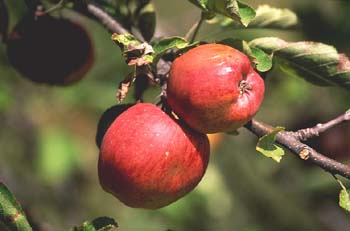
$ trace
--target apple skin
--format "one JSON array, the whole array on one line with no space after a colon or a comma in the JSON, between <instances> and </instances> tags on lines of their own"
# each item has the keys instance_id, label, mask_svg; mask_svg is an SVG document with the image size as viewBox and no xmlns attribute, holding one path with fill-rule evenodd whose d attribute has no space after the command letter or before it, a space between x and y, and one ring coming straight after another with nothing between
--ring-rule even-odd
<instances>
[{"instance_id":1,"label":"apple skin","mask_svg":"<svg viewBox=\"0 0 350 231\"><path fill-rule=\"evenodd\" d=\"M94 59L94 49L89 35L85 29L79 24L68 18L58 18L48 15L40 16L35 19L33 15L24 17L9 35L7 43L7 55L10 62L15 69L25 77L37 83L43 83L51 85L57 85L61 86L70 85L78 81L84 77L87 72L92 66Z\"/></svg>"},{"instance_id":2,"label":"apple skin","mask_svg":"<svg viewBox=\"0 0 350 231\"><path fill-rule=\"evenodd\" d=\"M115 105L109 108L103 112L102 116L101 116L97 126L97 130L95 140L97 147L100 148L101 146L102 140L107 130L117 117L129 108L133 106L135 104L118 104L120 105Z\"/></svg>"},{"instance_id":3,"label":"apple skin","mask_svg":"<svg viewBox=\"0 0 350 231\"><path fill-rule=\"evenodd\" d=\"M186 125L173 119L156 106L148 103L140 103L129 108L117 117L108 129L103 138L100 150L98 166L98 171L100 183L104 190L112 194L127 206L138 208L153 209L157 209L165 206L181 198L193 189L201 180L206 170L208 164L210 148L208 139L205 134L201 134L193 130Z\"/></svg>"},{"instance_id":4,"label":"apple skin","mask_svg":"<svg viewBox=\"0 0 350 231\"><path fill-rule=\"evenodd\" d=\"M167 99L168 103L175 113L194 129L202 133L232 132L246 123L256 114L261 104L264 97L264 81L252 68L250 61L246 55L235 49L226 45L218 44L205 44L192 49L183 55L175 59L171 68L167 88Z\"/></svg>"}]
</instances>

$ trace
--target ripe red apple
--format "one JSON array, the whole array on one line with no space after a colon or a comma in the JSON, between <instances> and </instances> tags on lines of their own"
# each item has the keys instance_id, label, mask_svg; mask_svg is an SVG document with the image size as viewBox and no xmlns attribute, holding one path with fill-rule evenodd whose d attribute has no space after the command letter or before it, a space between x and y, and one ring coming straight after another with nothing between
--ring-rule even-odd
<instances>
[{"instance_id":1,"label":"ripe red apple","mask_svg":"<svg viewBox=\"0 0 350 231\"><path fill-rule=\"evenodd\" d=\"M98 169L99 177L101 186L116 197L125 204L131 207L154 209L160 208L169 204L179 199L189 192L199 183L205 172L209 159L210 148L208 139L206 135L198 133L179 121L175 120L154 105L146 103L140 103L129 108L117 117L108 129L103 138L100 150Z\"/></svg>"},{"instance_id":2,"label":"ripe red apple","mask_svg":"<svg viewBox=\"0 0 350 231\"><path fill-rule=\"evenodd\" d=\"M43 15L34 20L34 16L27 16L19 23L11 33L8 38L7 51L8 58L11 64L24 76L35 82L56 85L68 85L81 79L91 67L93 63L94 55L92 42L86 30L79 24L69 19L61 18L57 18L47 15Z\"/></svg>"},{"instance_id":3,"label":"ripe red apple","mask_svg":"<svg viewBox=\"0 0 350 231\"><path fill-rule=\"evenodd\" d=\"M96 144L98 147L99 149L101 146L102 140L106 132L110 126L114 121L117 117L133 105L134 104L118 104L120 105L115 105L109 108L105 111L104 112L100 118L100 119L97 126L97 131L95 139Z\"/></svg>"},{"instance_id":4,"label":"ripe red apple","mask_svg":"<svg viewBox=\"0 0 350 231\"><path fill-rule=\"evenodd\" d=\"M177 115L183 119L194 129L202 133L228 132L232 132L246 123L256 114L262 102L264 95L264 81L253 69L247 56L234 48L220 44L205 44L192 49L183 55L179 57L173 62L170 72L167 89L167 97L168 103Z\"/></svg>"}]
</instances>

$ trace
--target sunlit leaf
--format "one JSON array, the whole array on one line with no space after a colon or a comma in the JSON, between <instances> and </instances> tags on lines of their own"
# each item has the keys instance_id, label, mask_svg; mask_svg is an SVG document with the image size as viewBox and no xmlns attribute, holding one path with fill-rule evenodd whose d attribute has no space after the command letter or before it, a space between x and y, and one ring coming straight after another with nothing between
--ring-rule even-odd
<instances>
[{"instance_id":1,"label":"sunlit leaf","mask_svg":"<svg viewBox=\"0 0 350 231\"><path fill-rule=\"evenodd\" d=\"M271 53L276 61L278 66L286 73L290 75L301 77L310 82L316 85L325 86L339 86L350 90L350 62L348 58L345 54L339 54L336 49L332 46L321 43L304 41L302 42L296 42L288 43L278 38L260 38L254 40L249 43L250 46L259 48L268 53Z\"/></svg>"},{"instance_id":2,"label":"sunlit leaf","mask_svg":"<svg viewBox=\"0 0 350 231\"><path fill-rule=\"evenodd\" d=\"M348 212L350 212L350 197L349 193L346 189L342 189L340 192L339 197L339 206Z\"/></svg>"},{"instance_id":3,"label":"sunlit leaf","mask_svg":"<svg viewBox=\"0 0 350 231\"><path fill-rule=\"evenodd\" d=\"M288 9L282 9L271 7L268 5L262 5L257 8L255 18L249 23L249 27L252 28L252 27L257 28L282 28L282 29L291 27L296 25L298 21L296 14L292 11Z\"/></svg>"},{"instance_id":4,"label":"sunlit leaf","mask_svg":"<svg viewBox=\"0 0 350 231\"><path fill-rule=\"evenodd\" d=\"M240 1L234 0L188 0L192 3L196 5L202 9L207 15L213 16L216 14L221 14L234 20L240 23L245 26L247 26L255 16L256 15L255 10L248 5Z\"/></svg>"},{"instance_id":5,"label":"sunlit leaf","mask_svg":"<svg viewBox=\"0 0 350 231\"><path fill-rule=\"evenodd\" d=\"M107 217L100 217L91 221L87 221L82 224L82 225L78 227L74 227L69 230L71 231L112 231L117 230L118 225L114 219Z\"/></svg>"},{"instance_id":6,"label":"sunlit leaf","mask_svg":"<svg viewBox=\"0 0 350 231\"><path fill-rule=\"evenodd\" d=\"M284 128L282 127L276 127L271 133L267 134L260 138L257 144L256 149L256 150L266 156L271 158L277 162L279 163L285 153L284 149L279 146L275 144L275 140L276 136L279 132L284 130Z\"/></svg>"}]
</instances>

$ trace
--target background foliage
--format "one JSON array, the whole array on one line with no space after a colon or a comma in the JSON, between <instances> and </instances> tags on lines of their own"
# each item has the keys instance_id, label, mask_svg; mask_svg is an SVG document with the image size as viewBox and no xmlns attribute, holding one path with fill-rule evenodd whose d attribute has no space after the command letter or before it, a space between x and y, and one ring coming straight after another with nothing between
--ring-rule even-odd
<instances>
[{"instance_id":1,"label":"background foliage","mask_svg":"<svg viewBox=\"0 0 350 231\"><path fill-rule=\"evenodd\" d=\"M40 222L35 225L43 230L64 230L101 215L116 218L121 230L275 230L342 230L350 225L349 216L338 208L337 201L339 186L330 175L325 173L320 168L308 166L287 154L279 165L255 152L256 137L241 129L240 136L216 135L211 137L212 147L211 164L203 180L193 192L179 201L163 209L150 211L127 208L100 188L97 177L97 166L98 150L94 142L97 122L103 111L116 103L115 92L121 79L130 71L124 62L119 49L110 38L110 34L95 22L81 18L93 38L96 55L93 68L81 82L66 88L37 85L23 78L10 67L2 43L0 49L0 176L17 197L31 220ZM266 96L257 118L274 125L282 125L288 129L303 128L332 118L350 106L350 94L348 90L318 87L298 78L287 76L275 67L266 80ZM300 23L294 28L284 31L276 29L219 29L212 25L204 25L198 36L198 40L219 40L230 37L248 40L261 36L275 36L290 41L312 40L332 44L341 52L350 55L350 22L347 18L350 5L347 1L324 0L320 1L272 1L263 1L275 7L287 7L297 12ZM185 34L192 25L200 16L200 11L186 1L167 1L155 0L158 20L156 35L176 36ZM320 138L310 140L310 145L325 153L331 154L333 158L350 163L350 124L345 124L327 132ZM147 100L152 102L159 89L150 89ZM247 1L255 8L261 1Z\"/></svg>"}]
</instances>

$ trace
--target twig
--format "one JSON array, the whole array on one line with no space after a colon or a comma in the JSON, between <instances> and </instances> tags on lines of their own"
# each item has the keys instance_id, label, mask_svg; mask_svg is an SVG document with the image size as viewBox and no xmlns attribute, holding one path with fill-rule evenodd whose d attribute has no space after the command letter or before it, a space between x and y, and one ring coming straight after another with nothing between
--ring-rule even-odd
<instances>
[{"instance_id":1,"label":"twig","mask_svg":"<svg viewBox=\"0 0 350 231\"><path fill-rule=\"evenodd\" d=\"M344 122L349 121L350 121L350 108L348 111L334 119L331 120L323 124L320 123L315 126L311 128L307 128L298 130L299 131L294 132L298 139L305 141L312 137L319 136L320 133L324 132L333 127Z\"/></svg>"},{"instance_id":2,"label":"twig","mask_svg":"<svg viewBox=\"0 0 350 231\"><path fill-rule=\"evenodd\" d=\"M286 131L282 131L277 134L276 138L276 142L289 150L301 159L323 168L324 170L333 174L337 174L350 179L350 166L341 163L337 161L327 157L319 153L312 148L305 144L300 141L294 132ZM260 137L273 131L275 129L269 125L254 119L244 126L256 135Z\"/></svg>"},{"instance_id":3,"label":"twig","mask_svg":"<svg viewBox=\"0 0 350 231\"><path fill-rule=\"evenodd\" d=\"M98 7L92 4L88 4L87 6L87 10L99 20L106 28L112 32L120 34L122 34L131 33L123 27L120 23L115 20L109 15L101 9Z\"/></svg>"},{"instance_id":4,"label":"twig","mask_svg":"<svg viewBox=\"0 0 350 231\"><path fill-rule=\"evenodd\" d=\"M350 109L345 114L320 126L318 124L315 128L311 128L312 132L305 132L306 130L302 132L298 131L296 132L284 131L277 133L276 142L285 147L301 159L323 168L326 171L332 174L337 174L350 179L350 167L337 161L327 157L319 153L312 148L300 141L304 139L304 138L314 136L310 134L320 133L346 120L350 120ZM91 4L87 4L88 11L93 15L112 32L121 34L130 32L117 22L105 12L99 8ZM256 135L260 137L271 132L274 128L271 126L253 119L245 125L246 128ZM168 63L161 59L158 64L163 63L163 71L165 74L170 67ZM303 133L308 135L299 135ZM197 24L197 30L199 29Z\"/></svg>"},{"instance_id":5,"label":"twig","mask_svg":"<svg viewBox=\"0 0 350 231\"><path fill-rule=\"evenodd\" d=\"M186 34L185 36L186 40L191 40L188 42L192 43L194 42L201 26L204 21L205 18L202 12L200 19L196 22L194 23L190 29ZM191 39L189 39L191 35L192 33L192 35Z\"/></svg>"}]
</instances>

